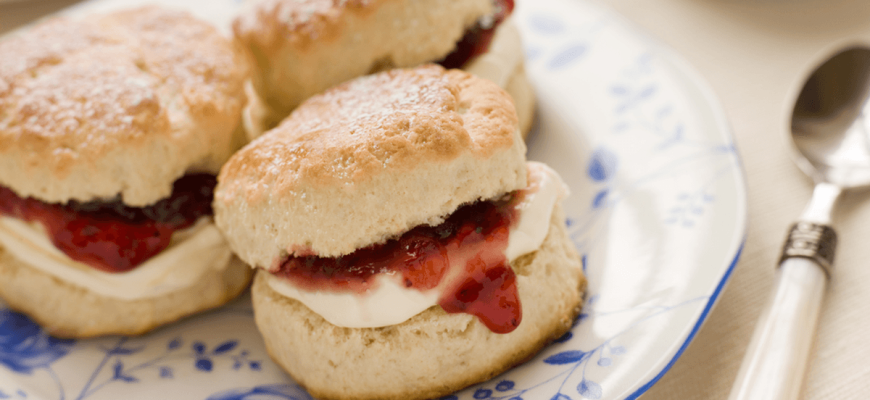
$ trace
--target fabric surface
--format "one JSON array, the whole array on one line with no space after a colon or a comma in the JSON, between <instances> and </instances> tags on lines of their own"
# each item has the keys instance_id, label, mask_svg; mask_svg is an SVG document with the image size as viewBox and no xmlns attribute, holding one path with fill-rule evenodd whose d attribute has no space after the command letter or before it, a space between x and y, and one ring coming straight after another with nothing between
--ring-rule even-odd
<instances>
[{"instance_id":1,"label":"fabric surface","mask_svg":"<svg viewBox=\"0 0 870 400\"><path fill-rule=\"evenodd\" d=\"M787 145L790 112L804 79L816 65L837 49L853 43L870 46L870 8L861 0L592 0L616 10L646 33L672 48L690 62L711 85L729 116L748 182L749 232L743 255L723 295L691 345L659 382L642 399L647 400L674 399L726 399L764 303L772 292L776 262L789 225L799 216L810 197L812 183L792 163ZM866 340L870 325L870 275L870 223L870 191L855 190L844 195L833 220L840 238L834 276L828 287L804 389L804 400L864 399L870 391L870 341ZM74 0L33 0L0 4L0 34Z\"/></svg>"}]
</instances>

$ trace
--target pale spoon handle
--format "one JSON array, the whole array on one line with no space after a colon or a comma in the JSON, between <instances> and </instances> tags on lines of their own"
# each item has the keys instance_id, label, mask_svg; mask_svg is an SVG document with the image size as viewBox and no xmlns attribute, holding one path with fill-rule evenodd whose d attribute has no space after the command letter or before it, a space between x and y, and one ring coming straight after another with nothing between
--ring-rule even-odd
<instances>
[{"instance_id":1,"label":"pale spoon handle","mask_svg":"<svg viewBox=\"0 0 870 400\"><path fill-rule=\"evenodd\" d=\"M825 272L815 261L804 258L787 258L778 269L775 293L765 306L752 338L728 400L786 400L797 399L800 393L804 374L813 340L827 279Z\"/></svg>"}]
</instances>

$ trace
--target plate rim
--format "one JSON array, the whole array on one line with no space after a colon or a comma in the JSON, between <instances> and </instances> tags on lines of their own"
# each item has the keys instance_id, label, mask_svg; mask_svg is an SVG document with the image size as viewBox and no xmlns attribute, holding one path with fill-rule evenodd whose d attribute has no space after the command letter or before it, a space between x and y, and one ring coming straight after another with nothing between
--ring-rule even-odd
<instances>
[{"instance_id":1,"label":"plate rim","mask_svg":"<svg viewBox=\"0 0 870 400\"><path fill-rule=\"evenodd\" d=\"M622 399L636 399L647 392L666 375L696 337L721 297L739 263L748 239L748 191L745 168L736 144L736 138L725 108L708 81L679 53L609 6L588 0L562 0L561 5L575 4L587 11L595 11L609 25L615 25L617 30L625 34L629 40L638 45L664 65L667 72L679 74L679 79L673 79L670 83L684 87L678 89L679 98L698 98L694 110L710 114L705 120L712 126L707 137L723 139L723 144L732 148L727 156L732 164L728 186L735 199L730 204L734 209L733 215L736 219L732 229L722 236L722 258L705 265L715 265L717 271L705 292L705 303L697 308L697 317L680 326L680 335L675 338L652 367L632 384L605 398ZM594 148L599 141L591 141L590 145ZM584 137L589 135L577 134Z\"/></svg>"},{"instance_id":2,"label":"plate rim","mask_svg":"<svg viewBox=\"0 0 870 400\"><path fill-rule=\"evenodd\" d=\"M710 84L685 58L669 46L641 30L623 15L608 7L602 8L637 39L644 42L655 55L672 66L675 71L684 74L686 82L690 82L694 89L698 90L704 101L703 105L713 114L719 135L726 139L736 149L731 154L735 163L734 173L737 214L739 218L728 246L732 257L692 328L677 350L660 371L624 399L633 400L646 393L665 376L693 341L707 320L710 313L719 302L722 293L727 286L743 254L748 236L748 194L745 169L740 154L737 150L734 132L724 107Z\"/></svg>"}]
</instances>

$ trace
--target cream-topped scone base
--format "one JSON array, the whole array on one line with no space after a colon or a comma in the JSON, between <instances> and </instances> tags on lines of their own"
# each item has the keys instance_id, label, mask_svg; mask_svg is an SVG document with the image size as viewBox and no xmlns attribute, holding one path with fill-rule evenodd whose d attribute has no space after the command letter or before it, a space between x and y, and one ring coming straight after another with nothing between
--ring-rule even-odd
<instances>
[{"instance_id":1,"label":"cream-topped scone base","mask_svg":"<svg viewBox=\"0 0 870 400\"><path fill-rule=\"evenodd\" d=\"M316 398L350 400L408 400L438 398L474 383L484 381L529 358L546 344L566 333L579 313L586 284L579 257L567 233L561 206L557 205L549 219L549 233L539 249L514 261L511 265L517 275L517 285L524 317L516 330L507 334L495 334L474 316L462 313L448 314L439 307L432 307L400 324L381 328L349 328L332 325L300 302L276 293L265 281L268 272L258 271L252 290L256 322L271 357Z\"/></svg>"},{"instance_id":2,"label":"cream-topped scone base","mask_svg":"<svg viewBox=\"0 0 870 400\"><path fill-rule=\"evenodd\" d=\"M225 304L244 290L250 282L251 270L237 258L231 257L228 267L219 272L204 275L190 287L155 297L132 300L126 300L100 295L80 286L69 283L42 271L18 259L0 245L0 296L11 309L25 313L34 320L51 336L69 338L85 338L106 335L138 335L175 320Z\"/></svg>"},{"instance_id":3,"label":"cream-topped scone base","mask_svg":"<svg viewBox=\"0 0 870 400\"><path fill-rule=\"evenodd\" d=\"M285 296L299 301L333 325L354 328L381 327L399 324L437 304L447 285L454 281L447 275L439 286L425 292L404 287L399 276L392 274L380 274L368 292L360 294L352 292L310 291L296 287L291 281L267 274L267 281L272 290ZM567 188L556 173L546 165L535 162L528 162L529 175L527 193L523 202L517 206L520 218L511 230L505 255L509 262L540 248L549 230L550 217L557 202L567 195Z\"/></svg>"},{"instance_id":4,"label":"cream-topped scone base","mask_svg":"<svg viewBox=\"0 0 870 400\"><path fill-rule=\"evenodd\" d=\"M41 227L11 217L0 217L0 246L16 258L38 270L56 277L61 280L87 289L102 296L126 300L148 299L194 286L205 274L220 274L227 268L233 256L225 240L214 224L211 217L201 218L194 226L175 233L170 246L129 272L113 273L101 271L72 259L56 248Z\"/></svg>"}]
</instances>

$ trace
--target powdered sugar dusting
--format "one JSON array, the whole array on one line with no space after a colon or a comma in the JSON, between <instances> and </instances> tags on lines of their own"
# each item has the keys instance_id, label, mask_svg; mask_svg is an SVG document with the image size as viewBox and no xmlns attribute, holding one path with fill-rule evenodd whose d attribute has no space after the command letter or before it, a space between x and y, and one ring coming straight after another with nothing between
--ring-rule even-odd
<instances>
[{"instance_id":1,"label":"powdered sugar dusting","mask_svg":"<svg viewBox=\"0 0 870 400\"><path fill-rule=\"evenodd\" d=\"M469 136L462 126L462 118L458 113L458 89L441 67L431 65L408 70L395 70L355 79L308 100L277 128L251 143L232 159L224 171L239 170L240 176L249 177L247 184L258 182L275 182L274 190L294 190L281 183L313 180L317 184L330 184L335 178L345 184L377 174L385 169L417 164L414 159L454 158L462 149L470 146Z\"/></svg>"},{"instance_id":2,"label":"powdered sugar dusting","mask_svg":"<svg viewBox=\"0 0 870 400\"><path fill-rule=\"evenodd\" d=\"M16 86L9 97L12 102L10 119L2 122L0 129L20 132L22 140L28 140L27 134L53 140L71 148L90 146L99 146L120 136L140 135L157 122L162 111L155 92L158 81L133 68L110 62L119 54L107 48L105 53L80 55ZM84 130L94 131L86 141L78 140L77 133ZM129 85L130 75L143 75L137 79L138 84ZM76 60L85 56L89 60Z\"/></svg>"},{"instance_id":3,"label":"powdered sugar dusting","mask_svg":"<svg viewBox=\"0 0 870 400\"><path fill-rule=\"evenodd\" d=\"M433 75L422 69L420 73L412 74L391 73L371 75L354 80L337 90L331 90L305 104L293 117L293 121L302 121L297 129L301 131L310 131L324 129L340 129L351 135L370 129L382 130L398 121L406 122L405 130L411 127L415 118L431 118L448 110L453 96L443 75ZM317 118L327 110L332 110L329 118Z\"/></svg>"},{"instance_id":4,"label":"powdered sugar dusting","mask_svg":"<svg viewBox=\"0 0 870 400\"><path fill-rule=\"evenodd\" d=\"M355 8L362 9L377 1L376 0L266 0L249 3L249 10L242 12L235 22L234 27L237 35L261 29L271 22L280 22L280 26L274 26L276 31L272 33L274 37L282 36L282 33L290 33L311 39L315 39L322 34L327 25L333 24L338 17L347 9Z\"/></svg>"},{"instance_id":5,"label":"powdered sugar dusting","mask_svg":"<svg viewBox=\"0 0 870 400\"><path fill-rule=\"evenodd\" d=\"M136 136L150 131L157 134L168 127L161 125L161 116L169 105L169 96L180 93L189 107L226 107L213 100L227 97L228 92L239 92L232 75L238 74L232 52L212 28L185 15L149 8L115 14L86 21L56 20L39 26L22 36L0 43L0 100L5 110L0 121L0 135L28 139L17 136L24 133L45 137L66 137L67 146L94 146L118 136ZM77 132L87 134L91 140L73 139Z\"/></svg>"},{"instance_id":6,"label":"powdered sugar dusting","mask_svg":"<svg viewBox=\"0 0 870 400\"><path fill-rule=\"evenodd\" d=\"M6 94L14 85L16 81L26 79L39 72L42 68L47 67L60 63L65 56L79 52L93 45L107 42L110 38L105 35L100 35L95 26L91 25L80 26L61 20L55 20L43 24L20 36L0 41L0 76L0 96Z\"/></svg>"}]
</instances>

